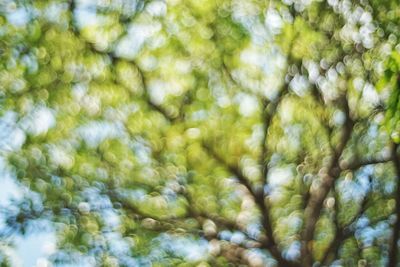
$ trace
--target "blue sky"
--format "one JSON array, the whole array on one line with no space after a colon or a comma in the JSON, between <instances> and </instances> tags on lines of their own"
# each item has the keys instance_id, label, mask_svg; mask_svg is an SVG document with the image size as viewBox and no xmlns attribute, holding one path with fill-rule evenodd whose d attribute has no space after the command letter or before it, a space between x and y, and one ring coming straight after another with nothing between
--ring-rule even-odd
<instances>
[{"instance_id":1,"label":"blue sky","mask_svg":"<svg viewBox=\"0 0 400 267\"><path fill-rule=\"evenodd\" d=\"M12 254L13 266L18 267L18 266L23 267L43 267L48 266L45 258L55 250L55 235L51 232L39 232L41 233L36 233L23 237L15 237L14 242L15 240L16 247L14 251L11 251ZM0 202L2 206L7 206L11 198L20 198L22 195L22 189L14 182L12 177L4 168L3 161L0 166L2 176L1 181L1 187Z\"/></svg>"}]
</instances>

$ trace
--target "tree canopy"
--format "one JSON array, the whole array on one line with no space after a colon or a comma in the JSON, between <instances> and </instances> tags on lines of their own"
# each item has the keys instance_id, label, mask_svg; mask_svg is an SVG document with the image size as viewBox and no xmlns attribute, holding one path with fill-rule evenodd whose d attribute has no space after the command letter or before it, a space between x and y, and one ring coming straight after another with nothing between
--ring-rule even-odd
<instances>
[{"instance_id":1,"label":"tree canopy","mask_svg":"<svg viewBox=\"0 0 400 267\"><path fill-rule=\"evenodd\" d=\"M22 196L1 207L0 241L0 266L12 266L13 259L5 251L12 248L14 237L42 230L44 221L57 235L56 251L47 259L52 266L383 266L399 266L400 196L400 161L398 150L400 139L400 5L397 0L230 0L115 0L22 1L3 0L0 5L0 158L23 192Z\"/></svg>"}]
</instances>

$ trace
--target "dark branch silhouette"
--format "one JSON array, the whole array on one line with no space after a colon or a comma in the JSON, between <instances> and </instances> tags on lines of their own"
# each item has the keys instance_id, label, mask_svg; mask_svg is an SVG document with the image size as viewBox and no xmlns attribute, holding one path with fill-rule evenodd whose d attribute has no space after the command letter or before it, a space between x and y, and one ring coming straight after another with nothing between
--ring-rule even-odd
<instances>
[{"instance_id":1,"label":"dark branch silhouette","mask_svg":"<svg viewBox=\"0 0 400 267\"><path fill-rule=\"evenodd\" d=\"M398 260L398 245L400 226L400 184L399 180L400 176L400 160L398 154L398 144L394 144L392 147L392 152L393 162L397 179L396 178L397 182L395 194L395 202L396 200L395 210L396 220L394 225L393 226L393 231L391 243L389 251L389 260L388 267L393 267L397 266Z\"/></svg>"}]
</instances>

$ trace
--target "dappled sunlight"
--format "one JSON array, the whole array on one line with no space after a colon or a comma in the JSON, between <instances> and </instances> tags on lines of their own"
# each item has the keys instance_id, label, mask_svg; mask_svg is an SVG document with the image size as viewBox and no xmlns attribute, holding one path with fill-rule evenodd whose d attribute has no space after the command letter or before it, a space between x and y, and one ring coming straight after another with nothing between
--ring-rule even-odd
<instances>
[{"instance_id":1,"label":"dappled sunlight","mask_svg":"<svg viewBox=\"0 0 400 267\"><path fill-rule=\"evenodd\" d=\"M283 266L287 267L336 266L395 266L400 260L398 245L400 230L400 163L397 148L400 141L399 84L400 62L398 39L400 25L397 20L400 6L395 0L350 1L346 0L310 1L297 0L267 1L219 0L215 1L177 0L157 1L96 1L80 0L31 2L7 0L0 4L0 169L2 186L0 190L0 266Z\"/></svg>"}]
</instances>

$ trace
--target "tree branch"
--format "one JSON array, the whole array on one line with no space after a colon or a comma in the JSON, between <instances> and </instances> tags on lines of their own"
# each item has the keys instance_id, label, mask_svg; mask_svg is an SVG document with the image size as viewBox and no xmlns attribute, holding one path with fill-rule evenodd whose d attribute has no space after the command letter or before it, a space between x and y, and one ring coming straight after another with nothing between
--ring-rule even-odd
<instances>
[{"instance_id":1,"label":"tree branch","mask_svg":"<svg viewBox=\"0 0 400 267\"><path fill-rule=\"evenodd\" d=\"M369 157L362 159L356 159L351 162L347 163L348 162L341 162L340 165L342 171L354 171L362 167L364 167L368 165L372 165L376 164L385 163L391 162L393 160L393 156L392 155L389 155L385 156L380 156L375 158L371 157Z\"/></svg>"},{"instance_id":2,"label":"tree branch","mask_svg":"<svg viewBox=\"0 0 400 267\"><path fill-rule=\"evenodd\" d=\"M245 177L243 173L238 166L237 166L230 164L223 159L210 145L204 142L202 142L202 146L203 148L207 153L209 155L216 161L221 165L223 166L239 180L239 183L243 185L254 198L256 196L251 184L248 179L249 178Z\"/></svg>"},{"instance_id":3,"label":"tree branch","mask_svg":"<svg viewBox=\"0 0 400 267\"><path fill-rule=\"evenodd\" d=\"M222 71L223 73L228 79L231 83L240 88L246 93L252 95L253 95L260 99L264 99L265 97L261 94L259 92L255 92L249 88L245 87L238 81L234 78L231 72L228 67L222 59Z\"/></svg>"},{"instance_id":4,"label":"tree branch","mask_svg":"<svg viewBox=\"0 0 400 267\"><path fill-rule=\"evenodd\" d=\"M394 144L392 148L393 163L395 168L397 180L397 186L395 194L396 205L395 207L396 221L393 227L393 230L392 239L389 251L389 260L388 267L396 267L399 259L398 258L398 243L400 227L400 161L397 152L399 144Z\"/></svg>"},{"instance_id":5,"label":"tree branch","mask_svg":"<svg viewBox=\"0 0 400 267\"><path fill-rule=\"evenodd\" d=\"M267 183L269 168L268 164L269 162L269 158L267 146L267 138L269 129L272 122L273 117L276 113L280 103L282 100L284 95L285 95L289 92L288 84L285 85L278 95L274 100L269 102L265 99L263 100L262 105L262 116L263 134L261 138L262 141L261 146L261 152L259 160L259 164L261 167L262 183L261 190L255 191L255 196L256 200L260 207L262 213L263 221L262 223L265 230L271 246L278 247L274 237L272 224L269 213L269 208L265 201L265 195L264 190Z\"/></svg>"},{"instance_id":6,"label":"tree branch","mask_svg":"<svg viewBox=\"0 0 400 267\"><path fill-rule=\"evenodd\" d=\"M351 220L344 225L340 225L337 219L338 206L337 200L335 206L336 206L335 215L336 234L334 238L325 252L321 262L322 265L326 265L328 258L331 254L337 255L341 243L346 239L350 237L353 232L351 229L351 227L364 213L367 209L368 199L368 194L372 187L372 178L373 177L369 176L369 187L365 194L357 212L351 219Z\"/></svg>"},{"instance_id":7,"label":"tree branch","mask_svg":"<svg viewBox=\"0 0 400 267\"><path fill-rule=\"evenodd\" d=\"M332 158L328 165L328 172L323 175L320 187L315 192L311 192L311 196L304 212L305 223L305 227L302 234L303 245L302 248L302 260L303 266L312 266L313 258L312 253L311 242L313 239L316 225L323 207L323 203L334 183L340 174L339 160L351 136L354 124L354 122L351 117L347 97L343 95L341 102L346 119L342 129L342 134L340 142L334 150Z\"/></svg>"},{"instance_id":8,"label":"tree branch","mask_svg":"<svg viewBox=\"0 0 400 267\"><path fill-rule=\"evenodd\" d=\"M75 0L68 0L68 8L71 15L70 22L70 26L71 30L76 37L82 40L90 51L95 54L99 54L107 56L111 60L112 67L120 61L124 61L133 64L139 73L140 78L144 89L144 93L147 104L154 110L161 114L167 120L171 123L175 121L178 118L169 114L159 105L155 104L151 99L147 85L144 73L134 61L117 57L112 51L101 51L96 48L92 43L88 41L82 36L80 31L76 23L74 12L76 7ZM118 83L118 81L114 79L114 82Z\"/></svg>"},{"instance_id":9,"label":"tree branch","mask_svg":"<svg viewBox=\"0 0 400 267\"><path fill-rule=\"evenodd\" d=\"M262 247L269 250L278 262L279 266L298 266L294 263L292 263L284 259L279 251L273 235L272 225L271 224L264 199L264 195L263 191L255 191L252 186L248 179L247 179L239 168L228 163L219 155L207 144L203 143L203 147L208 153L213 158L220 164L226 168L230 172L238 178L239 183L243 185L247 190L251 196L252 196L262 215L262 223L267 239L266 241L262 243Z\"/></svg>"}]
</instances>

